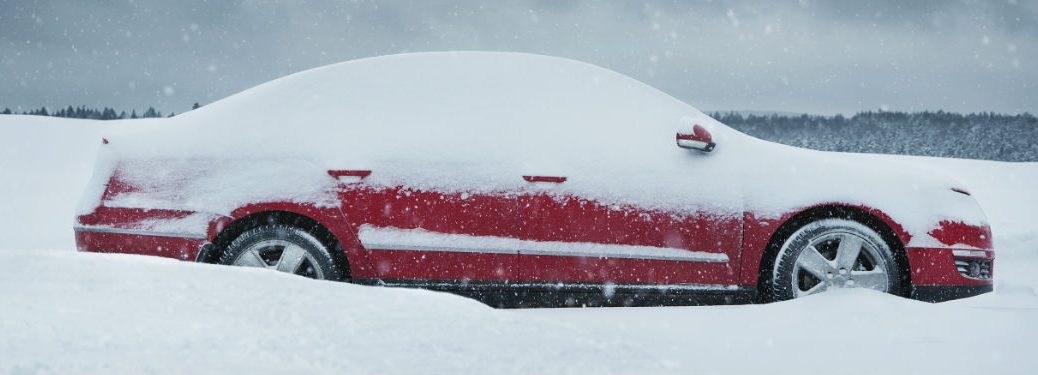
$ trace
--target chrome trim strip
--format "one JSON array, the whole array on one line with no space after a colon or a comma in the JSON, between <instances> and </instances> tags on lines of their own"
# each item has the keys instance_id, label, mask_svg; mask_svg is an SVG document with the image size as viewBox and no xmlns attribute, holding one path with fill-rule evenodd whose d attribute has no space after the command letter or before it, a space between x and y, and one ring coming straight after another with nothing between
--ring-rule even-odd
<instances>
[{"instance_id":1,"label":"chrome trim strip","mask_svg":"<svg viewBox=\"0 0 1038 375\"><path fill-rule=\"evenodd\" d=\"M960 249L953 249L952 252L954 257L961 257L982 258L988 258L988 253L984 250Z\"/></svg>"},{"instance_id":2,"label":"chrome trim strip","mask_svg":"<svg viewBox=\"0 0 1038 375\"><path fill-rule=\"evenodd\" d=\"M558 251L531 249L494 249L429 246L403 245L380 243L361 244L368 250L389 251L418 251L441 252L470 253L522 255L550 256L583 257L606 259L614 258L625 259L657 260L691 262L712 263L728 263L727 255L721 253L715 257L698 256L692 253L687 256L645 255L633 253L607 253L575 250L571 251Z\"/></svg>"},{"instance_id":3,"label":"chrome trim strip","mask_svg":"<svg viewBox=\"0 0 1038 375\"><path fill-rule=\"evenodd\" d=\"M73 226L74 231L81 232L108 233L112 234L135 235L161 237L167 237L203 240L208 239L205 234L167 232L116 228L99 226Z\"/></svg>"},{"instance_id":4,"label":"chrome trim strip","mask_svg":"<svg viewBox=\"0 0 1038 375\"><path fill-rule=\"evenodd\" d=\"M561 251L526 249L519 249L520 254L540 256L559 256L582 257L590 257L606 259L610 258L629 259L659 260L710 263L727 263L727 257L701 256L691 253L687 255L676 256L660 255L645 255L634 253L607 253L575 251ZM725 255L720 253L710 253L713 254L718 254Z\"/></svg>"},{"instance_id":5,"label":"chrome trim strip","mask_svg":"<svg viewBox=\"0 0 1038 375\"><path fill-rule=\"evenodd\" d=\"M473 253L500 254L518 255L520 251L505 249L489 249L467 248L453 248L433 246L403 245L375 243L361 243L367 250L394 251L417 251L440 252Z\"/></svg>"},{"instance_id":6,"label":"chrome trim strip","mask_svg":"<svg viewBox=\"0 0 1038 375\"><path fill-rule=\"evenodd\" d=\"M605 288L628 289L661 291L674 290L684 290L695 291L708 290L717 291L721 290L734 291L740 290L739 285L711 284L625 284L621 283L613 284L583 283L545 282L538 283L534 282L511 282L492 285L492 287L517 288L544 288L567 289L594 289ZM411 282L379 281L378 286L397 287L442 288L465 286L465 283L427 281ZM482 287L478 284L470 284L469 287Z\"/></svg>"}]
</instances>

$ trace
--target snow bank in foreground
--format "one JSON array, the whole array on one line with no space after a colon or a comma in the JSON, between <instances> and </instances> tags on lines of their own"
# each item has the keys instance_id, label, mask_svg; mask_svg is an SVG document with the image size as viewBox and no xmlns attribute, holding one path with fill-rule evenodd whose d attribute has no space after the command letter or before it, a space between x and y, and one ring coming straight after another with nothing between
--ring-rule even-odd
<instances>
[{"instance_id":1,"label":"snow bank in foreground","mask_svg":"<svg viewBox=\"0 0 1038 375\"><path fill-rule=\"evenodd\" d=\"M997 248L996 293L957 302L931 305L860 291L824 295L799 301L762 306L499 311L462 298L429 292L383 289L311 281L268 272L192 264L145 257L74 253L71 225L75 204L88 177L101 134L111 127L149 125L133 121L105 122L17 116L0 117L0 219L0 373L381 373L637 373L744 372L795 373L824 371L890 373L1037 373L1038 359L1032 354L1038 321L1038 233L1031 217L1038 209L1038 163L1008 163L926 158L902 158L963 180L988 214ZM65 251L19 251L51 248Z\"/></svg>"},{"instance_id":2,"label":"snow bank in foreground","mask_svg":"<svg viewBox=\"0 0 1038 375\"><path fill-rule=\"evenodd\" d=\"M182 263L170 260L125 255L54 252L0 251L0 295L4 296L3 316L0 320L0 373L43 374L104 373L214 373L281 374L310 373L397 374L621 373L665 371L669 364L646 349L617 340L590 335L581 329L512 311L496 311L475 301L446 294L404 289L377 288L311 280L262 270Z\"/></svg>"},{"instance_id":3,"label":"snow bank in foreground","mask_svg":"<svg viewBox=\"0 0 1038 375\"><path fill-rule=\"evenodd\" d=\"M1038 299L1033 288L1021 288L959 302L933 305L862 290L844 290L792 302L768 305L674 308L495 310L468 299L426 291L380 288L316 281L258 269L232 268L122 255L34 251L0 251L0 293L5 299L0 325L0 373L135 373L180 374L186 373L537 374L743 372L798 373L831 369L837 372L928 373L1032 372L1038 370L1031 340L1038 334Z\"/></svg>"}]
</instances>

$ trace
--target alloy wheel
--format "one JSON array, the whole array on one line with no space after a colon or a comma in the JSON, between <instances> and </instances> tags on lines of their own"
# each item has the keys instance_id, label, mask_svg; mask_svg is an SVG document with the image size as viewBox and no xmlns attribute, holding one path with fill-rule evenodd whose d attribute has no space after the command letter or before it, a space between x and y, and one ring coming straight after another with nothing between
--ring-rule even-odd
<instances>
[{"instance_id":1,"label":"alloy wheel","mask_svg":"<svg viewBox=\"0 0 1038 375\"><path fill-rule=\"evenodd\" d=\"M239 266L265 268L316 279L324 279L324 275L313 256L300 246L288 241L272 239L257 242L246 249L233 261L232 265Z\"/></svg>"},{"instance_id":2,"label":"alloy wheel","mask_svg":"<svg viewBox=\"0 0 1038 375\"><path fill-rule=\"evenodd\" d=\"M792 289L797 297L819 293L832 288L868 288L888 293L890 283L888 273L889 266L877 247L857 234L843 231L822 233L810 239L807 246L798 255L793 268Z\"/></svg>"}]
</instances>

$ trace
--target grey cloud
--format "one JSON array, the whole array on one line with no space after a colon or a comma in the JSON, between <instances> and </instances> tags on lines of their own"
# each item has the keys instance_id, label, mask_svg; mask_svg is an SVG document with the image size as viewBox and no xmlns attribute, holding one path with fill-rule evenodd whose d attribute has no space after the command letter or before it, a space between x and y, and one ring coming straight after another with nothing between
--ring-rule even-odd
<instances>
[{"instance_id":1,"label":"grey cloud","mask_svg":"<svg viewBox=\"0 0 1038 375\"><path fill-rule=\"evenodd\" d=\"M79 105L143 108L152 104L165 111L184 111L195 101L209 102L285 74L348 59L393 53L433 50L503 50L533 52L574 58L606 66L651 84L702 109L754 109L835 113L879 108L1022 112L1038 110L1038 71L1032 67L1038 57L1035 2L969 1L778 1L756 2L714 1L455 1L277 1L243 0L26 1L0 0L0 108Z\"/></svg>"}]
</instances>

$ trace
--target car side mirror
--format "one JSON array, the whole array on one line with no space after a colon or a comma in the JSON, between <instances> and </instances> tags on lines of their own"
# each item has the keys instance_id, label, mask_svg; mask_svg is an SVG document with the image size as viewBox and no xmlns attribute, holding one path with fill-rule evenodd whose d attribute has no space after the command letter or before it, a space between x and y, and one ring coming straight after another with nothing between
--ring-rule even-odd
<instances>
[{"instance_id":1,"label":"car side mirror","mask_svg":"<svg viewBox=\"0 0 1038 375\"><path fill-rule=\"evenodd\" d=\"M693 126L691 132L679 131L676 135L676 142L678 147L688 149L692 149L704 152L711 152L716 146L712 139L712 134L699 124Z\"/></svg>"}]
</instances>

